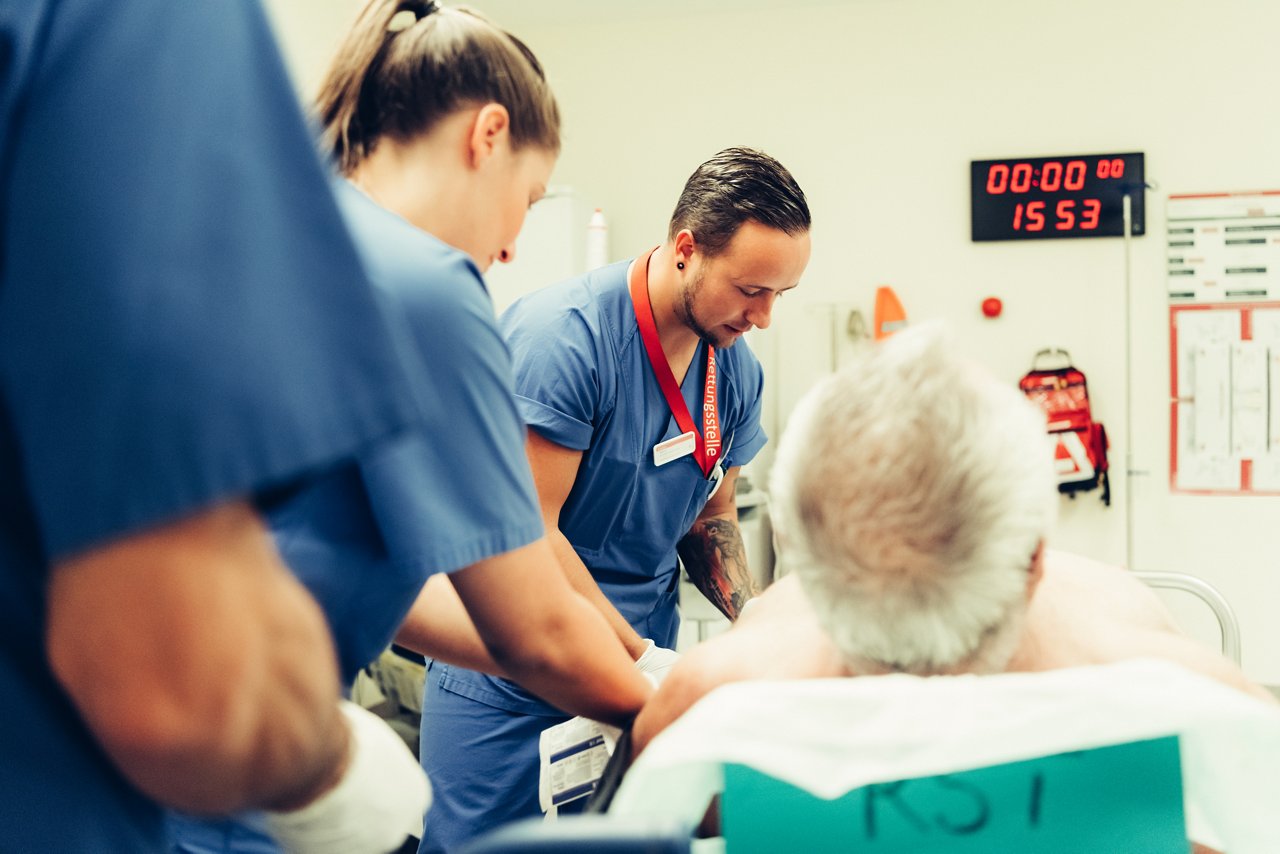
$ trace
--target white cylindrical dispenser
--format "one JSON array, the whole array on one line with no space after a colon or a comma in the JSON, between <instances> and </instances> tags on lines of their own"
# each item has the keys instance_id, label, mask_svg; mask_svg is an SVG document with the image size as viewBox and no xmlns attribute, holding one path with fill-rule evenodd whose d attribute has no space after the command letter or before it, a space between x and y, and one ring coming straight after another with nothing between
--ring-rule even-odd
<instances>
[{"instance_id":1,"label":"white cylindrical dispenser","mask_svg":"<svg viewBox=\"0 0 1280 854\"><path fill-rule=\"evenodd\" d=\"M608 226L601 208L596 208L593 213L588 224L585 251L585 269L589 271L604 266L608 263Z\"/></svg>"}]
</instances>

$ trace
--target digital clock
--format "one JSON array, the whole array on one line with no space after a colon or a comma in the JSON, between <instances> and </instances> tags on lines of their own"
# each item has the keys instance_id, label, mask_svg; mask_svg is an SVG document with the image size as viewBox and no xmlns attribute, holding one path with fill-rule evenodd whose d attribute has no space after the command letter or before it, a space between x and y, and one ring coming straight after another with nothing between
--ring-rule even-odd
<instances>
[{"instance_id":1,"label":"digital clock","mask_svg":"<svg viewBox=\"0 0 1280 854\"><path fill-rule=\"evenodd\" d=\"M1131 195L1132 233L1139 236L1145 231L1144 186L1144 154L1126 153L971 161L972 240L985 241L1120 236L1124 234L1123 195Z\"/></svg>"}]
</instances>

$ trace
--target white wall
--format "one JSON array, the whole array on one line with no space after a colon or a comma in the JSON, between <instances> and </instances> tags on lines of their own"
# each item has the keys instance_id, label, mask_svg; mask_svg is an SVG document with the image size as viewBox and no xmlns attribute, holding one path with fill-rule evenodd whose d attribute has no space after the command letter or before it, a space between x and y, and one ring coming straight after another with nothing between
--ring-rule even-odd
<instances>
[{"instance_id":1,"label":"white wall","mask_svg":"<svg viewBox=\"0 0 1280 854\"><path fill-rule=\"evenodd\" d=\"M1137 239L1133 250L1134 436L1134 568L1194 572L1222 589L1240 614L1247 672L1280 685L1280 578L1272 554L1280 554L1280 500L1171 495L1168 486L1169 359L1163 252L1163 200L1165 193L1280 188L1280 117L1275 109L1280 4L1269 0L1079 0L1070 4L1020 0L868 0L780 4L696 3L475 2L530 44L547 68L565 113L565 148L554 179L609 215L612 251L623 258L659 241L682 182L698 163L725 145L762 147L790 167L809 196L814 219L813 259L801 288L782 303L773 329L753 340L768 365L778 409L783 415L829 363L828 315L804 303L846 302L870 316L875 285L892 284L912 319L947 318L970 354L1013 384L1041 346L1065 346L1088 376L1095 415L1111 433L1114 502L1105 510L1092 492L1064 505L1054 544L1114 562L1125 562L1124 253L1120 239L975 244L969 241L968 164L971 159L1143 150L1148 178L1161 186L1147 197L1147 236ZM353 4L339 0L290 12L287 0L272 4L287 37L291 16L345 23ZM977 306L988 295L1000 296L1007 310L999 321L984 320Z\"/></svg>"},{"instance_id":2,"label":"white wall","mask_svg":"<svg viewBox=\"0 0 1280 854\"><path fill-rule=\"evenodd\" d=\"M264 5L274 26L279 44L296 86L304 99L309 101L317 90L329 62L341 41L343 35L364 4L360 0L264 0Z\"/></svg>"}]
</instances>

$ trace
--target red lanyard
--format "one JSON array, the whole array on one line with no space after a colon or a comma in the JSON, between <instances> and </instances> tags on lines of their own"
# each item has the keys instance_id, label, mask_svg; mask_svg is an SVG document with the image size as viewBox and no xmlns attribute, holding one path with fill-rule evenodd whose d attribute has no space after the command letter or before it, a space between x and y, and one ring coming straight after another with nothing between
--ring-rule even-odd
<instances>
[{"instance_id":1,"label":"red lanyard","mask_svg":"<svg viewBox=\"0 0 1280 854\"><path fill-rule=\"evenodd\" d=\"M630 279L630 291L641 336L653 371L680 429L685 433L693 432L696 438L694 457L704 474L710 477L718 461L721 443L716 396L717 375L713 347L708 343L703 410L703 433L699 435L660 343L648 291L648 263L656 248L634 262Z\"/></svg>"}]
</instances>

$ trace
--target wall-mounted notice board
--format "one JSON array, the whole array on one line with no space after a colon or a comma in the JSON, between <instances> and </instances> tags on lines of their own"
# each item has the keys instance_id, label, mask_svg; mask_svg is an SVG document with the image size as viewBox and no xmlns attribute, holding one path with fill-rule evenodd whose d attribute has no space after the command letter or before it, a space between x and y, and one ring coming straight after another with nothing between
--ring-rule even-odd
<instances>
[{"instance_id":1,"label":"wall-mounted notice board","mask_svg":"<svg viewBox=\"0 0 1280 854\"><path fill-rule=\"evenodd\" d=\"M1213 494L1280 494L1280 190L1243 193L1213 193L1169 196L1166 209L1168 286L1170 302L1171 378L1171 486L1174 491Z\"/></svg>"}]
</instances>

